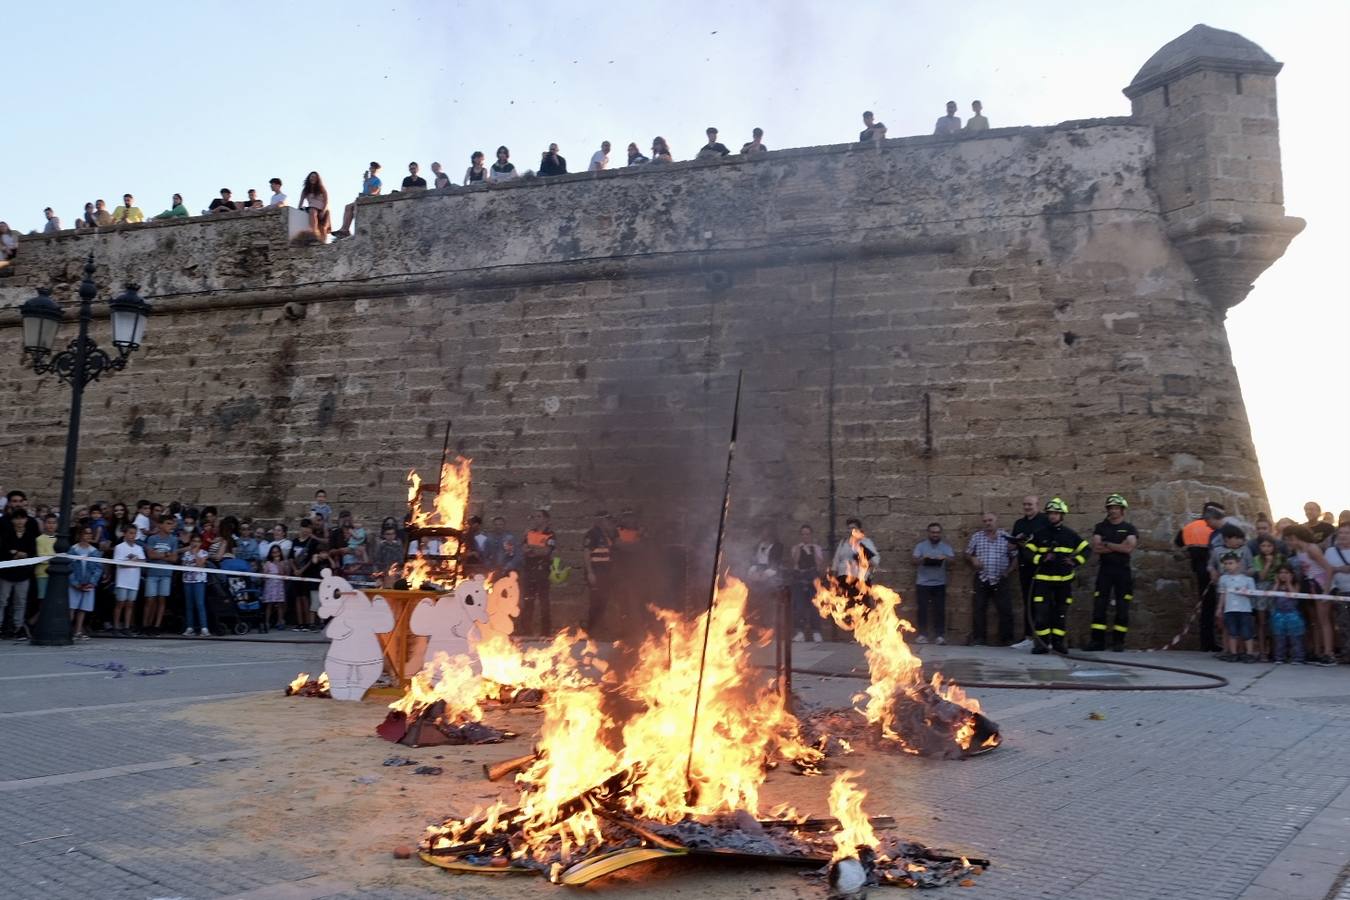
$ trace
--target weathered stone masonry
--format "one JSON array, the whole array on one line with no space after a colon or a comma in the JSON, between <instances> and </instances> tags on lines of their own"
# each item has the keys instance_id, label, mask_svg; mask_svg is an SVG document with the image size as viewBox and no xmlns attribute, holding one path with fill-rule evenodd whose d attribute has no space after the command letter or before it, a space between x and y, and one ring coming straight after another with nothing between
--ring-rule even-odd
<instances>
[{"instance_id":1,"label":"weathered stone masonry","mask_svg":"<svg viewBox=\"0 0 1350 900\"><path fill-rule=\"evenodd\" d=\"M876 146L845 145L361 201L357 237L329 246L290 245L284 213L267 212L23 239L15 275L0 282L0 303L15 307L43 285L67 299L92 251L104 286L136 279L156 306L147 345L128 369L87 394L78 496L179 498L297 518L318 486L368 518L400 510L410 467L431 475L447 418L462 452L475 458L475 507L520 523L530 506L549 505L572 564L592 507L639 505L655 529L701 554L712 534L735 372L747 379L732 534L747 544L760 517L779 519L786 540L801 520L828 531L827 515L861 514L883 550L883 578L906 591L913 580L907 554L929 520L943 521L959 546L986 508L1011 518L1022 493L1065 496L1073 525L1088 533L1108 492L1124 491L1143 536L1135 643L1173 634L1189 605L1169 537L1203 499L1221 498L1247 516L1266 504L1222 319L1303 224L1282 209L1273 85L1278 65L1248 41L1200 26L1159 52L1132 84L1134 117L995 130L972 139L904 138ZM13 367L3 394L7 482L55 498L66 406L54 388ZM957 573L947 616L957 637L968 627L967 574Z\"/></svg>"}]
</instances>

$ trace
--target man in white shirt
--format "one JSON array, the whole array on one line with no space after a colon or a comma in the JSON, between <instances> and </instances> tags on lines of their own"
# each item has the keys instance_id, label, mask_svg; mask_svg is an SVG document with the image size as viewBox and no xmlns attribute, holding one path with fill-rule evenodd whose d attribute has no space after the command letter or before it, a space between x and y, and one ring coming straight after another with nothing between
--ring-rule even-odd
<instances>
[{"instance_id":1,"label":"man in white shirt","mask_svg":"<svg viewBox=\"0 0 1350 900\"><path fill-rule=\"evenodd\" d=\"M610 141L602 141L601 149L595 152L591 158L589 166L589 171L598 171L607 169L609 162L609 155L611 147Z\"/></svg>"},{"instance_id":2,"label":"man in white shirt","mask_svg":"<svg viewBox=\"0 0 1350 900\"><path fill-rule=\"evenodd\" d=\"M277 208L286 206L287 202L287 195L282 192L282 180L275 177L269 180L269 184L273 192L272 196L266 208Z\"/></svg>"},{"instance_id":3,"label":"man in white shirt","mask_svg":"<svg viewBox=\"0 0 1350 900\"><path fill-rule=\"evenodd\" d=\"M959 105L954 101L948 101L946 105L946 115L936 120L934 135L940 135L959 134L962 129L962 121L956 114Z\"/></svg>"}]
</instances>

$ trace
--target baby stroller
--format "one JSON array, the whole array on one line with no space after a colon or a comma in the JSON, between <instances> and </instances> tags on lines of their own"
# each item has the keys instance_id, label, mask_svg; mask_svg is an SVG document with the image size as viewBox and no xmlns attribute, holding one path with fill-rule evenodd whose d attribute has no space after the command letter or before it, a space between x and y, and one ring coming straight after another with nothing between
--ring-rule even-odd
<instances>
[{"instance_id":1,"label":"baby stroller","mask_svg":"<svg viewBox=\"0 0 1350 900\"><path fill-rule=\"evenodd\" d=\"M221 561L219 572L213 573L208 577L207 596L209 610L213 624L213 633L223 635L232 631L237 635L247 634L251 623L261 634L268 631L261 601L261 592L251 577L252 571L244 561L228 557Z\"/></svg>"}]
</instances>

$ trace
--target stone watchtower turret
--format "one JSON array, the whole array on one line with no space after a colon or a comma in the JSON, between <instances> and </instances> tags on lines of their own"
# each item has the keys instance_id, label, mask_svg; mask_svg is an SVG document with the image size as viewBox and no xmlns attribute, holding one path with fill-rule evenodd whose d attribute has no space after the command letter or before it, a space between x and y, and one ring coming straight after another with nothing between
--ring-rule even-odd
<instances>
[{"instance_id":1,"label":"stone watchtower turret","mask_svg":"<svg viewBox=\"0 0 1350 900\"><path fill-rule=\"evenodd\" d=\"M1133 117L1155 126L1156 162L1151 176L1168 226L1168 235L1190 266L1201 292L1222 312L1242 301L1259 275L1282 254L1290 241L1304 228L1304 220L1284 215L1276 98L1276 76L1283 67L1256 44L1237 34L1200 24L1164 46L1147 61L1124 92L1131 101Z\"/></svg>"}]
</instances>

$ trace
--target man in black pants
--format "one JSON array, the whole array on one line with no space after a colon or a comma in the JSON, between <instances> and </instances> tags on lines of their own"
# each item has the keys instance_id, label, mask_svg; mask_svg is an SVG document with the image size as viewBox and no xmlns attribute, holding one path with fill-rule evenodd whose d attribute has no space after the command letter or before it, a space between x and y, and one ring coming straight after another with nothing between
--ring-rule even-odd
<instances>
[{"instance_id":1,"label":"man in black pants","mask_svg":"<svg viewBox=\"0 0 1350 900\"><path fill-rule=\"evenodd\" d=\"M1043 507L1049 524L1028 541L1027 548L1032 551L1033 577L1033 614L1037 641L1031 652L1035 654L1045 654L1051 649L1061 653L1067 652L1067 614L1072 602L1072 590L1077 568L1085 563L1088 544L1062 522L1069 510L1067 504L1056 496Z\"/></svg>"},{"instance_id":2,"label":"man in black pants","mask_svg":"<svg viewBox=\"0 0 1350 900\"><path fill-rule=\"evenodd\" d=\"M1039 509L1039 498L1033 495L1024 497L1022 502L1023 516L1016 521L1011 530L1012 541L1019 546L1018 559L1018 575L1021 592L1021 617L1024 621L1023 640L1019 643L1012 646L1016 649L1026 649L1032 646L1033 624L1031 619L1032 599L1032 581L1035 569L1031 551L1026 548L1026 543L1039 531L1049 524L1048 519Z\"/></svg>"},{"instance_id":3,"label":"man in black pants","mask_svg":"<svg viewBox=\"0 0 1350 900\"><path fill-rule=\"evenodd\" d=\"M1122 651L1129 620L1129 611L1133 596L1133 581L1130 561L1138 542L1138 530L1125 519L1126 499L1116 492L1106 499L1106 518L1097 524L1091 537L1092 551L1099 556L1099 566L1094 594L1094 603L1089 650L1098 651L1106 649L1108 608L1114 598L1115 618L1111 633L1110 647L1112 651Z\"/></svg>"}]
</instances>

